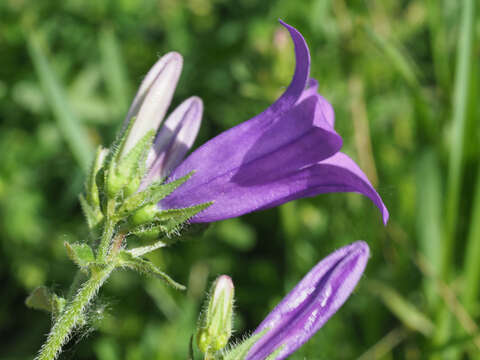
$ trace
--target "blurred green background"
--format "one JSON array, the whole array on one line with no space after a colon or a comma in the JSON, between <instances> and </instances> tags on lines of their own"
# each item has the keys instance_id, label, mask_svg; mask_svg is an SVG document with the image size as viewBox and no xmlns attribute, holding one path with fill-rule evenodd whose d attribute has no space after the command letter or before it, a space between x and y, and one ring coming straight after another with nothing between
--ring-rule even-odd
<instances>
[{"instance_id":1,"label":"blurred green background","mask_svg":"<svg viewBox=\"0 0 480 360\"><path fill-rule=\"evenodd\" d=\"M82 240L87 232L77 199L94 146L111 143L140 81L160 55L175 49L184 55L185 67L172 105L191 95L201 96L205 104L204 122L196 145L264 110L289 84L294 64L293 49L287 34L277 22L278 17L298 28L307 40L312 54L312 76L319 80L321 93L334 105L337 129L344 139L344 151L357 161L378 189L391 213L390 223L384 228L377 210L366 198L356 194L332 194L298 201L273 209L210 225L205 235L154 253L149 258L189 288L186 293L176 292L158 281L127 272L115 273L101 291L99 302L103 310L91 328L81 330L66 347L61 359L186 359L188 342L209 283L219 274L230 274L236 285L236 341L251 330L313 265L334 249L359 239L367 240L373 253L365 275L347 304L291 359L451 359L480 358L479 318L480 242L479 111L478 107L480 21L475 0L381 0L234 0L119 0L115 1L53 0L1 0L0 5L0 241L1 250L0 359L31 359L42 343L51 324L49 315L25 308L24 299L34 287L45 284L64 295L76 269L66 256L62 242Z\"/></svg>"}]
</instances>

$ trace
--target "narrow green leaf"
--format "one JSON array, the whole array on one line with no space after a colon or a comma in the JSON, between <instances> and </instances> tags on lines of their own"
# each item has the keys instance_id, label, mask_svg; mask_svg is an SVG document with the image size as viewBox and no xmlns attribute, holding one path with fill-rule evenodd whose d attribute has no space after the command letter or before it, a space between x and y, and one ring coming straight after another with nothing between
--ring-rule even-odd
<instances>
[{"instance_id":1,"label":"narrow green leaf","mask_svg":"<svg viewBox=\"0 0 480 360\"><path fill-rule=\"evenodd\" d=\"M169 276L156 267L154 264L149 261L133 256L130 252L122 250L119 254L118 261L119 261L118 265L123 267L127 267L138 272L148 275L156 277L162 280L169 285L178 290L185 290L186 287L176 282Z\"/></svg>"},{"instance_id":2,"label":"narrow green leaf","mask_svg":"<svg viewBox=\"0 0 480 360\"><path fill-rule=\"evenodd\" d=\"M448 275L454 252L455 232L459 212L460 188L463 171L465 126L467 113L467 104L469 96L468 92L469 88L472 51L473 44L474 18L475 10L473 0L464 0L462 13L460 34L457 52L457 63L455 77L455 84L453 100L452 134L449 163L447 187L445 227L445 240L443 248L442 277L444 278Z\"/></svg>"},{"instance_id":3,"label":"narrow green leaf","mask_svg":"<svg viewBox=\"0 0 480 360\"><path fill-rule=\"evenodd\" d=\"M462 300L468 312L473 312L475 303L478 301L480 289L480 220L480 169L477 175L477 181L475 189L475 195L469 232L467 238L467 245L465 253L465 265L464 269L465 279L464 289Z\"/></svg>"},{"instance_id":4,"label":"narrow green leaf","mask_svg":"<svg viewBox=\"0 0 480 360\"><path fill-rule=\"evenodd\" d=\"M442 188L440 166L434 150L422 152L418 158L416 165L417 199L416 202L418 204L417 213L417 234L419 241L419 247L421 252L429 262L435 274L439 274L441 261L442 231L442 202L444 198ZM431 309L435 307L439 300L434 279L430 277L424 277L423 279L427 300Z\"/></svg>"},{"instance_id":5,"label":"narrow green leaf","mask_svg":"<svg viewBox=\"0 0 480 360\"><path fill-rule=\"evenodd\" d=\"M452 120L446 194L444 228L441 269L440 275L441 279L448 282L452 275L455 256L455 246L457 230L457 224L459 223L461 187L464 169L465 137L465 130L467 122L468 105L472 80L471 75L475 28L475 0L463 0L461 4L462 10L460 16L460 23L455 72L453 100ZM444 344L450 337L455 328L452 316L445 305L438 309L434 345ZM459 357L454 348L451 354L455 359Z\"/></svg>"},{"instance_id":6,"label":"narrow green leaf","mask_svg":"<svg viewBox=\"0 0 480 360\"><path fill-rule=\"evenodd\" d=\"M444 1L434 0L429 0L426 2L427 6L427 13L430 31L430 36L433 59L433 63L436 79L443 89L445 93L448 93L450 89L450 79L451 75L447 36L447 27L445 23L444 6Z\"/></svg>"},{"instance_id":7,"label":"narrow green leaf","mask_svg":"<svg viewBox=\"0 0 480 360\"><path fill-rule=\"evenodd\" d=\"M86 244L71 244L67 242L64 242L67 252L68 257L77 265L82 268L86 267L95 262L95 257L92 249Z\"/></svg>"},{"instance_id":8,"label":"narrow green leaf","mask_svg":"<svg viewBox=\"0 0 480 360\"><path fill-rule=\"evenodd\" d=\"M368 283L371 290L378 295L387 308L403 322L408 327L421 333L426 336L430 336L434 330L434 326L431 320L411 303L409 302L394 289L382 283L376 281L372 281Z\"/></svg>"},{"instance_id":9,"label":"narrow green leaf","mask_svg":"<svg viewBox=\"0 0 480 360\"><path fill-rule=\"evenodd\" d=\"M94 153L94 149L86 131L82 126L71 109L66 97L66 93L46 55L45 46L35 32L31 31L27 37L27 48L47 100L53 112L59 128L69 147L74 157L84 172L87 173Z\"/></svg>"}]
</instances>

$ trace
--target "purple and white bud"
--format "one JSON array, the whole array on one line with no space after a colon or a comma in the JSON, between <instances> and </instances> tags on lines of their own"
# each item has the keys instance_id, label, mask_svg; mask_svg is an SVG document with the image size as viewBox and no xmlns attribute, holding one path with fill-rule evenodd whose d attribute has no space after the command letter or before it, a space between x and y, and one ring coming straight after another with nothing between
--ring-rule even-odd
<instances>
[{"instance_id":1,"label":"purple and white bud","mask_svg":"<svg viewBox=\"0 0 480 360\"><path fill-rule=\"evenodd\" d=\"M203 101L198 97L194 96L189 98L179 105L168 117L160 129L157 135L152 148L147 159L147 167L149 171L143 183L147 184L163 179L176 167L182 162L186 154L192 146L197 136L200 127L203 111Z\"/></svg>"},{"instance_id":2,"label":"purple and white bud","mask_svg":"<svg viewBox=\"0 0 480 360\"><path fill-rule=\"evenodd\" d=\"M157 63L153 66L144 79L131 105L125 120L124 127L135 117L134 123L121 152L121 156L127 154L148 131L153 130L157 131L164 117L169 106L177 85L181 72L183 64L183 57L178 53L174 52L170 52L157 61Z\"/></svg>"}]
</instances>

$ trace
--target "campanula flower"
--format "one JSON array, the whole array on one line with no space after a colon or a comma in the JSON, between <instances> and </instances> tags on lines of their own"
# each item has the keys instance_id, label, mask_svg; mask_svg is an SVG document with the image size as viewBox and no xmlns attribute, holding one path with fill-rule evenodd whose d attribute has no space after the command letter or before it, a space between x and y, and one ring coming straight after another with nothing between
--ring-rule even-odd
<instances>
[{"instance_id":1,"label":"campanula flower","mask_svg":"<svg viewBox=\"0 0 480 360\"><path fill-rule=\"evenodd\" d=\"M296 29L285 23L280 22L288 31L294 43L296 63L293 79L284 93L266 110L252 118L222 133L201 146L183 160L196 138L201 121L203 109L202 101L197 96L187 99L162 122L171 100L181 71L183 61L181 55L173 52L166 55L157 62L144 79L126 117L125 127L134 120L121 154L126 154L149 130L157 131L154 143L147 158L147 173L140 186L140 191L159 179L170 182L190 175L190 179L158 203L158 210L181 209L203 204L212 204L189 220L194 223L212 222L242 215L253 211L267 209L295 199L331 192L357 192L369 197L381 212L385 224L388 219L388 212L382 200L365 175L352 159L340 151L343 141L334 128L334 112L332 106L317 92L318 84L315 79L309 78L310 64L310 54L305 40Z\"/></svg>"},{"instance_id":2,"label":"campanula flower","mask_svg":"<svg viewBox=\"0 0 480 360\"><path fill-rule=\"evenodd\" d=\"M388 212L382 200L365 175L352 159L339 151L343 141L334 128L334 112L332 107L317 91L317 80L309 78L310 64L310 54L304 38L296 29L285 23L280 22L289 32L295 46L296 66L292 81L284 93L267 109L251 119L220 134L197 149L170 172L174 165L153 167L151 176L163 177L169 172L168 181L178 179L194 171L191 178L158 204L159 210L183 208L213 201L211 206L192 217L191 222L196 223L212 222L242 215L253 211L267 209L295 199L331 192L357 192L369 197L381 212L385 224L388 219ZM184 129L189 141L195 137L199 120L192 122L191 129ZM176 165L186 151L182 151L172 162ZM182 138L181 143L188 143Z\"/></svg>"},{"instance_id":3,"label":"campanula flower","mask_svg":"<svg viewBox=\"0 0 480 360\"><path fill-rule=\"evenodd\" d=\"M272 311L263 321L255 331L255 334L266 332L250 349L244 360L262 360L275 353L274 360L284 359L294 352L314 335L343 304L351 294L362 275L369 257L369 249L367 244L361 240L350 245L340 248L319 262Z\"/></svg>"}]
</instances>

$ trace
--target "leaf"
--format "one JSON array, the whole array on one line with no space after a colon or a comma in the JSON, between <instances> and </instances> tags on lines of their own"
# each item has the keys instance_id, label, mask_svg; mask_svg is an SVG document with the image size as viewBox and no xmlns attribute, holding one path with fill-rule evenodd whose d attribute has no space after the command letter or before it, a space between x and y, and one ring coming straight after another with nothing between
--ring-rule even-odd
<instances>
[{"instance_id":1,"label":"leaf","mask_svg":"<svg viewBox=\"0 0 480 360\"><path fill-rule=\"evenodd\" d=\"M223 360L243 360L246 356L255 343L264 335L265 335L268 330L267 328L261 332L253 335L232 349L225 354Z\"/></svg>"},{"instance_id":2,"label":"leaf","mask_svg":"<svg viewBox=\"0 0 480 360\"><path fill-rule=\"evenodd\" d=\"M33 290L33 292L29 295L25 301L26 306L33 309L45 311L52 313L55 317L59 315L64 307L66 300L63 298L58 296L52 292L45 286L40 286Z\"/></svg>"},{"instance_id":3,"label":"leaf","mask_svg":"<svg viewBox=\"0 0 480 360\"><path fill-rule=\"evenodd\" d=\"M84 268L95 262L95 257L92 249L86 244L71 244L67 242L64 242L67 252L68 257L76 264L80 267Z\"/></svg>"},{"instance_id":4,"label":"leaf","mask_svg":"<svg viewBox=\"0 0 480 360\"><path fill-rule=\"evenodd\" d=\"M159 269L151 262L138 257L133 256L130 252L122 250L119 254L118 258L119 266L123 266L147 275L150 275L158 278L162 280L169 285L178 290L185 290L186 287L176 282L169 276L163 272Z\"/></svg>"}]
</instances>

